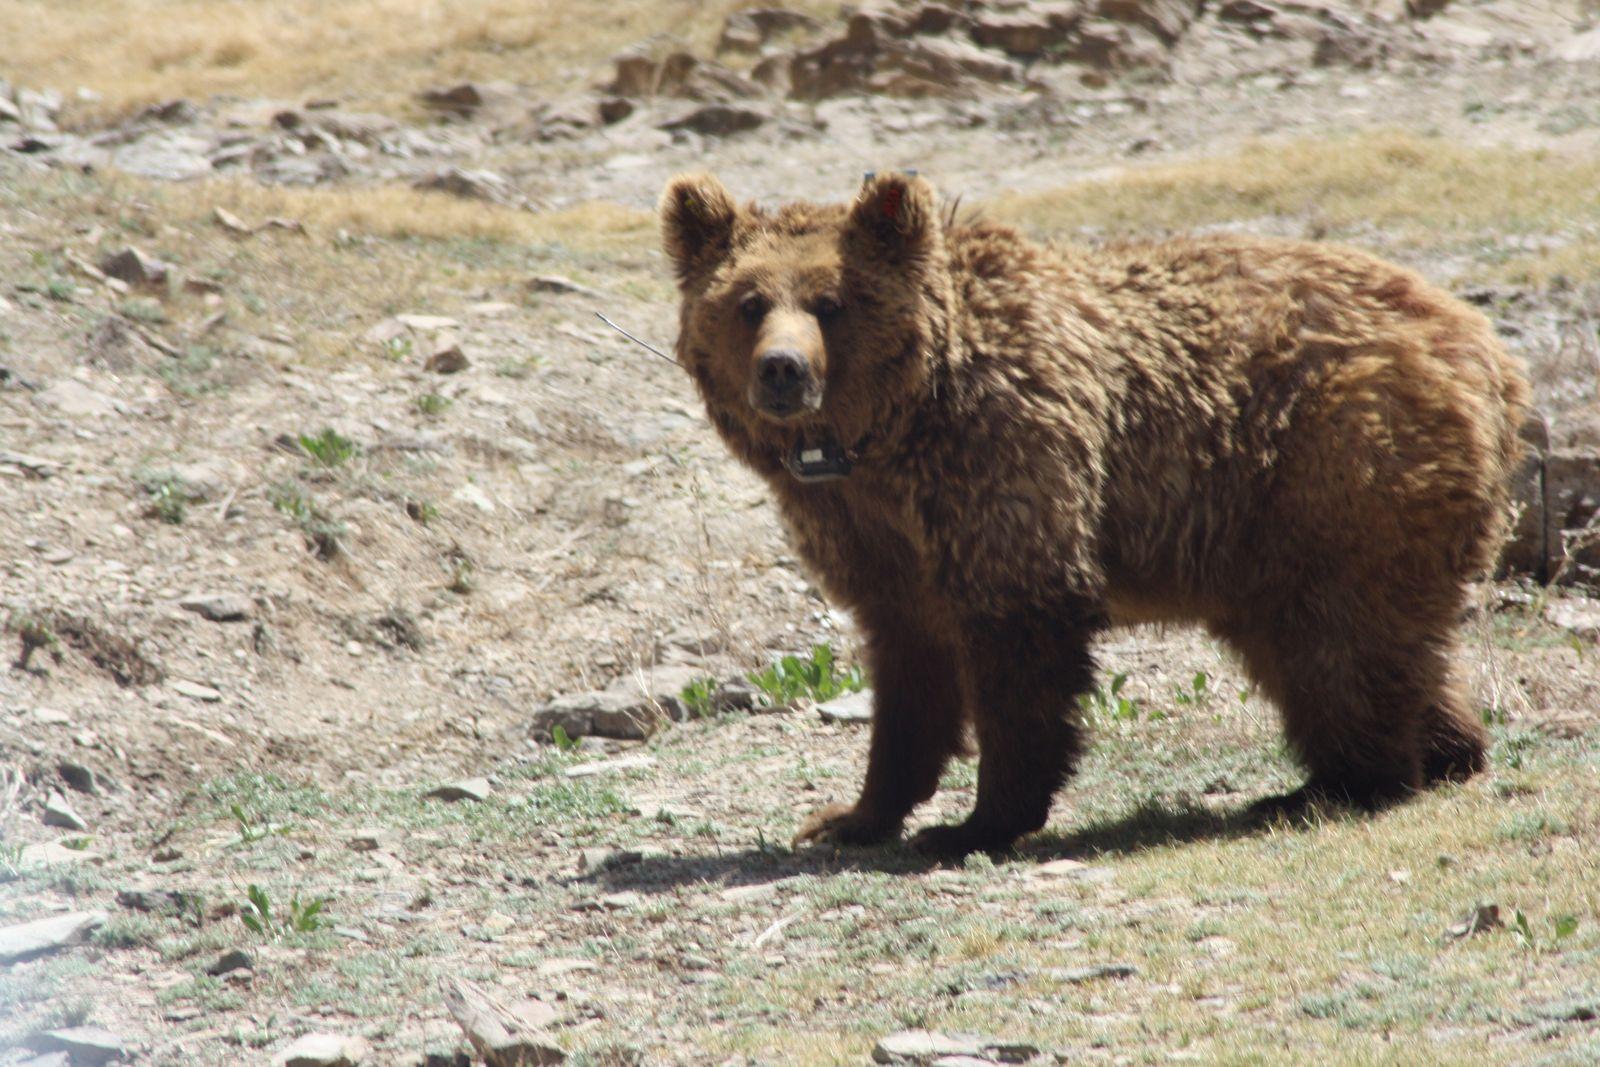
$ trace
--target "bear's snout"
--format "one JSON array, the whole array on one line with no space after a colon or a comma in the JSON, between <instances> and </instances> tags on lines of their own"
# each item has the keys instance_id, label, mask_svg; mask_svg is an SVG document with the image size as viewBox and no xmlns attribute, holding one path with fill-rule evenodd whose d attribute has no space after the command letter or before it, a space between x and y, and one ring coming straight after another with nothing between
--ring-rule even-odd
<instances>
[{"instance_id":1,"label":"bear's snout","mask_svg":"<svg viewBox=\"0 0 1600 1067\"><path fill-rule=\"evenodd\" d=\"M814 412L820 407L821 390L809 363L802 353L792 348L773 348L761 352L756 361L750 399L753 406L762 413L780 418Z\"/></svg>"}]
</instances>

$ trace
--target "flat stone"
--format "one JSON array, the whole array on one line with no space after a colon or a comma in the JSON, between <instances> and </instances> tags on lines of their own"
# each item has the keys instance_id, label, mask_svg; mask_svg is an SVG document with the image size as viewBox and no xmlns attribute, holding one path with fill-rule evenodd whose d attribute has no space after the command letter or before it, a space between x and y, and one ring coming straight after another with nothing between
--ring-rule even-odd
<instances>
[{"instance_id":1,"label":"flat stone","mask_svg":"<svg viewBox=\"0 0 1600 1067\"><path fill-rule=\"evenodd\" d=\"M206 968L206 974L213 976L220 976L237 970L254 970L255 962L250 953L240 949L234 949L226 952Z\"/></svg>"},{"instance_id":2,"label":"flat stone","mask_svg":"<svg viewBox=\"0 0 1600 1067\"><path fill-rule=\"evenodd\" d=\"M564 276L551 274L530 276L526 284L527 289L532 292L598 297L603 295L599 291L576 282Z\"/></svg>"},{"instance_id":3,"label":"flat stone","mask_svg":"<svg viewBox=\"0 0 1600 1067\"><path fill-rule=\"evenodd\" d=\"M864 689L859 692L849 694L834 699L817 706L817 712L823 721L831 723L858 724L870 723L872 719L872 703L873 695L871 689Z\"/></svg>"},{"instance_id":4,"label":"flat stone","mask_svg":"<svg viewBox=\"0 0 1600 1067\"><path fill-rule=\"evenodd\" d=\"M118 891L117 900L120 905L134 911L166 915L180 914L195 907L199 899L192 893L177 890L124 888Z\"/></svg>"},{"instance_id":5,"label":"flat stone","mask_svg":"<svg viewBox=\"0 0 1600 1067\"><path fill-rule=\"evenodd\" d=\"M121 1039L115 1034L103 1028L92 1026L79 1026L42 1032L29 1040L30 1046L41 1051L66 1053L74 1067L94 1067L124 1058L125 1049Z\"/></svg>"},{"instance_id":6,"label":"flat stone","mask_svg":"<svg viewBox=\"0 0 1600 1067\"><path fill-rule=\"evenodd\" d=\"M62 380L35 394L34 401L43 406L53 408L62 414L73 417L108 417L119 413L120 406L114 399L79 382L72 380Z\"/></svg>"},{"instance_id":7,"label":"flat stone","mask_svg":"<svg viewBox=\"0 0 1600 1067\"><path fill-rule=\"evenodd\" d=\"M105 781L90 768L81 764L69 761L64 761L58 765L58 773L67 786L75 791L96 796L102 792Z\"/></svg>"},{"instance_id":8,"label":"flat stone","mask_svg":"<svg viewBox=\"0 0 1600 1067\"><path fill-rule=\"evenodd\" d=\"M1068 879L1092 882L1104 882L1112 880L1114 874L1109 868L1087 864L1075 860L1063 858L1039 864L1027 872L1024 877L1037 881L1047 881L1059 879Z\"/></svg>"},{"instance_id":9,"label":"flat stone","mask_svg":"<svg viewBox=\"0 0 1600 1067\"><path fill-rule=\"evenodd\" d=\"M72 1067L72 1060L69 1054L65 1052L47 1052L20 1062L13 1067Z\"/></svg>"},{"instance_id":10,"label":"flat stone","mask_svg":"<svg viewBox=\"0 0 1600 1067\"><path fill-rule=\"evenodd\" d=\"M222 693L217 689L204 685L183 680L176 680L171 683L172 690L178 694L201 702L212 703L219 702L222 698Z\"/></svg>"},{"instance_id":11,"label":"flat stone","mask_svg":"<svg viewBox=\"0 0 1600 1067\"><path fill-rule=\"evenodd\" d=\"M254 605L250 598L238 594L226 593L196 593L179 600L179 606L213 622L236 622L249 620L254 612Z\"/></svg>"},{"instance_id":12,"label":"flat stone","mask_svg":"<svg viewBox=\"0 0 1600 1067\"><path fill-rule=\"evenodd\" d=\"M450 802L469 800L476 802L484 801L493 793L493 789L487 779L482 777L475 777L439 786L425 795L430 798L441 799Z\"/></svg>"},{"instance_id":13,"label":"flat stone","mask_svg":"<svg viewBox=\"0 0 1600 1067\"><path fill-rule=\"evenodd\" d=\"M570 779L578 779L611 773L647 768L655 764L654 757L641 755L613 760L592 762L575 765L566 769L563 774Z\"/></svg>"},{"instance_id":14,"label":"flat stone","mask_svg":"<svg viewBox=\"0 0 1600 1067\"><path fill-rule=\"evenodd\" d=\"M1078 984L1105 979L1121 979L1136 976L1139 972L1135 965L1124 963L1110 963L1078 968L1052 969L1046 972L1046 976L1053 981L1070 984Z\"/></svg>"},{"instance_id":15,"label":"flat stone","mask_svg":"<svg viewBox=\"0 0 1600 1067\"><path fill-rule=\"evenodd\" d=\"M69 913L0 928L0 963L9 963L29 958L81 943L107 920L106 913L97 911Z\"/></svg>"},{"instance_id":16,"label":"flat stone","mask_svg":"<svg viewBox=\"0 0 1600 1067\"><path fill-rule=\"evenodd\" d=\"M421 314L402 314L395 316L395 320L411 329L424 332L429 332L459 328L460 324L458 320L449 317Z\"/></svg>"},{"instance_id":17,"label":"flat stone","mask_svg":"<svg viewBox=\"0 0 1600 1067\"><path fill-rule=\"evenodd\" d=\"M1600 601L1576 597L1568 599L1554 600L1546 605L1544 612L1546 620L1581 637L1600 638Z\"/></svg>"},{"instance_id":18,"label":"flat stone","mask_svg":"<svg viewBox=\"0 0 1600 1067\"><path fill-rule=\"evenodd\" d=\"M1563 61L1573 63L1586 63L1600 60L1600 27L1596 27L1570 38L1557 47L1555 55Z\"/></svg>"},{"instance_id":19,"label":"flat stone","mask_svg":"<svg viewBox=\"0 0 1600 1067\"><path fill-rule=\"evenodd\" d=\"M362 828L353 833L345 842L350 850L358 852L367 852L392 847L396 837L394 832L386 828Z\"/></svg>"},{"instance_id":20,"label":"flat stone","mask_svg":"<svg viewBox=\"0 0 1600 1067\"><path fill-rule=\"evenodd\" d=\"M879 1041L872 1051L872 1059L879 1064L925 1063L935 1058L949 1056L981 1056L983 1045L980 1039L967 1036L954 1036L923 1030L908 1030L887 1036Z\"/></svg>"},{"instance_id":21,"label":"flat stone","mask_svg":"<svg viewBox=\"0 0 1600 1067\"><path fill-rule=\"evenodd\" d=\"M98 268L106 275L134 285L160 286L166 282L169 272L169 265L131 246L103 258Z\"/></svg>"},{"instance_id":22,"label":"flat stone","mask_svg":"<svg viewBox=\"0 0 1600 1067\"><path fill-rule=\"evenodd\" d=\"M63 795L58 792L52 792L47 799L42 821L47 825L75 831L87 831L90 825L74 811Z\"/></svg>"},{"instance_id":23,"label":"flat stone","mask_svg":"<svg viewBox=\"0 0 1600 1067\"><path fill-rule=\"evenodd\" d=\"M89 849L68 848L60 839L24 846L19 857L20 866L25 868L76 864L102 860L101 855Z\"/></svg>"},{"instance_id":24,"label":"flat stone","mask_svg":"<svg viewBox=\"0 0 1600 1067\"><path fill-rule=\"evenodd\" d=\"M275 1055L271 1062L274 1067L353 1067L364 1062L369 1054L369 1047L363 1039L357 1036L326 1033L312 1033L303 1036Z\"/></svg>"}]
</instances>

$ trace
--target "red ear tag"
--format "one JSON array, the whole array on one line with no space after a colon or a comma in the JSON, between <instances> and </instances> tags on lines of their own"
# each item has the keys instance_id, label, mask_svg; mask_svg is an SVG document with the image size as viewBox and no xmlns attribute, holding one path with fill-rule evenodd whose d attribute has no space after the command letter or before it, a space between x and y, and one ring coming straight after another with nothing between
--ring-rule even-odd
<instances>
[{"instance_id":1,"label":"red ear tag","mask_svg":"<svg viewBox=\"0 0 1600 1067\"><path fill-rule=\"evenodd\" d=\"M897 215L902 200L904 189L899 185L886 190L882 203L882 213L887 218L893 219Z\"/></svg>"}]
</instances>

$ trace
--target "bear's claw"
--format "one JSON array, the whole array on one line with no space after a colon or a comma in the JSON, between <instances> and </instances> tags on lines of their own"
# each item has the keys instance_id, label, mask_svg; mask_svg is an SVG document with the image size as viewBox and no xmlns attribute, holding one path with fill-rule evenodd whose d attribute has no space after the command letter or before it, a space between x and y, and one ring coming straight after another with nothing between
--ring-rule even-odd
<instances>
[{"instance_id":1,"label":"bear's claw","mask_svg":"<svg viewBox=\"0 0 1600 1067\"><path fill-rule=\"evenodd\" d=\"M792 845L831 843L843 845L865 845L878 843L895 836L899 828L898 824L885 822L880 818L862 812L852 805L833 804L812 813L802 824L792 841Z\"/></svg>"}]
</instances>

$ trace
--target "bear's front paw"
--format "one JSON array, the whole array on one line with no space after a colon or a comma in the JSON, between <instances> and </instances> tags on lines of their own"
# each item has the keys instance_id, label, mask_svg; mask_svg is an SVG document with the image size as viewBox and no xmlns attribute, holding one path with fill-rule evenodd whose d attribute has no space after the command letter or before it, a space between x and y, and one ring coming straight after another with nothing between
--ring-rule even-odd
<instances>
[{"instance_id":1,"label":"bear's front paw","mask_svg":"<svg viewBox=\"0 0 1600 1067\"><path fill-rule=\"evenodd\" d=\"M863 845L879 843L896 835L899 829L898 823L888 821L850 805L834 804L816 811L807 818L793 839L794 848L804 844L829 843L845 845Z\"/></svg>"},{"instance_id":2,"label":"bear's front paw","mask_svg":"<svg viewBox=\"0 0 1600 1067\"><path fill-rule=\"evenodd\" d=\"M910 840L911 846L922 853L937 857L959 859L976 852L998 853L1010 850L1017 836L996 831L968 822L934 825L918 831Z\"/></svg>"}]
</instances>

